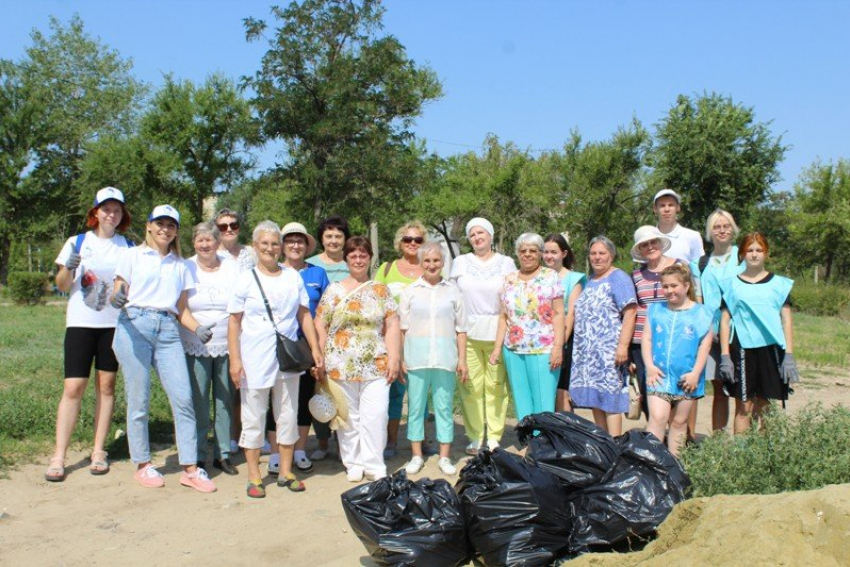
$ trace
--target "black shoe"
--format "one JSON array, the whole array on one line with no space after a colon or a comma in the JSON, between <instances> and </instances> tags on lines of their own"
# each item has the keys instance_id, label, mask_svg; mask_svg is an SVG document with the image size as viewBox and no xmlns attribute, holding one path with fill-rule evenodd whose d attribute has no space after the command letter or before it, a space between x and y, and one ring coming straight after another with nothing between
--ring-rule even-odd
<instances>
[{"instance_id":1,"label":"black shoe","mask_svg":"<svg viewBox=\"0 0 850 567\"><path fill-rule=\"evenodd\" d=\"M238 469L231 463L229 459L215 459L213 462L213 466L228 475L238 475Z\"/></svg>"}]
</instances>

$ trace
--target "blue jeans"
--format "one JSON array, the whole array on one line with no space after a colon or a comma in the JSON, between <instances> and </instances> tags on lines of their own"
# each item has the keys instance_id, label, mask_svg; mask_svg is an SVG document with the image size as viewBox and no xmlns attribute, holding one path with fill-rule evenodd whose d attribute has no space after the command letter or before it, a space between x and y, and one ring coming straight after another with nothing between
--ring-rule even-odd
<instances>
[{"instance_id":1,"label":"blue jeans","mask_svg":"<svg viewBox=\"0 0 850 567\"><path fill-rule=\"evenodd\" d=\"M145 463L151 460L148 428L151 381L150 369L155 369L170 403L174 419L179 463L184 466L193 465L197 463L197 442L196 423L188 370L175 316L170 313L129 306L119 314L113 344L113 349L123 371L127 406L127 435L131 458L134 463Z\"/></svg>"},{"instance_id":2,"label":"blue jeans","mask_svg":"<svg viewBox=\"0 0 850 567\"><path fill-rule=\"evenodd\" d=\"M228 459L230 455L230 434L233 411L233 401L235 389L229 375L229 359L228 355L215 357L207 356L196 356L186 354L186 361L189 373L194 405L194 411L197 423L197 453L199 462L206 462L207 454L207 438L210 427L210 390L215 401L214 410L214 448L213 455L215 459Z\"/></svg>"}]
</instances>

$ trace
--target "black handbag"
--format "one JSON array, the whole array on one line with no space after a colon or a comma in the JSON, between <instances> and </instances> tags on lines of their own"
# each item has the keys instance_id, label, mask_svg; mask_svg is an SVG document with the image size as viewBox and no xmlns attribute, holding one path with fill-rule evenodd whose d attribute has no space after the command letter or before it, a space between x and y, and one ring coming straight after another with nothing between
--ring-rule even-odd
<instances>
[{"instance_id":1,"label":"black handbag","mask_svg":"<svg viewBox=\"0 0 850 567\"><path fill-rule=\"evenodd\" d=\"M272 311L255 269L252 272L260 290L271 324L275 327L276 343L276 354L280 371L285 372L305 372L311 369L315 365L312 356L312 352L307 341L303 336L295 341L278 332Z\"/></svg>"}]
</instances>

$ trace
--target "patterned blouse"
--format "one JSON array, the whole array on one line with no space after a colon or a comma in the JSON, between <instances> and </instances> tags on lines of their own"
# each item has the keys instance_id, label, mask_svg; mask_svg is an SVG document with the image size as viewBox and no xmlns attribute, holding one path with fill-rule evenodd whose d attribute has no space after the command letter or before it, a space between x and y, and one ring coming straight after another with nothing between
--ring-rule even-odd
<instances>
[{"instance_id":1,"label":"patterned blouse","mask_svg":"<svg viewBox=\"0 0 850 567\"><path fill-rule=\"evenodd\" d=\"M382 330L385 321L396 314L398 309L386 285L369 280L349 293L339 282L332 283L322 297L316 315L323 323L328 332L325 347L325 369L330 379L360 382L383 378L387 368L388 358Z\"/></svg>"},{"instance_id":2,"label":"patterned blouse","mask_svg":"<svg viewBox=\"0 0 850 567\"><path fill-rule=\"evenodd\" d=\"M513 272L506 277L504 287L500 296L503 310L507 317L507 332L504 345L507 349L519 354L544 354L550 352L555 338L553 300L563 298L564 290L557 272L544 266L533 279L526 281L519 279L520 272Z\"/></svg>"}]
</instances>

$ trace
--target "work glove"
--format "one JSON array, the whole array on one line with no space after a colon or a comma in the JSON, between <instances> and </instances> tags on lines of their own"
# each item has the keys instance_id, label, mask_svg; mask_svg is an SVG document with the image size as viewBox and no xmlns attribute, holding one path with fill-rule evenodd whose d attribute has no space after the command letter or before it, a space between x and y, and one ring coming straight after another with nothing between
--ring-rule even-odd
<instances>
[{"instance_id":1,"label":"work glove","mask_svg":"<svg viewBox=\"0 0 850 567\"><path fill-rule=\"evenodd\" d=\"M780 372L783 382L788 385L791 385L799 382L799 374L794 357L792 353L786 353L780 368Z\"/></svg>"},{"instance_id":2,"label":"work glove","mask_svg":"<svg viewBox=\"0 0 850 567\"><path fill-rule=\"evenodd\" d=\"M195 333L199 340L203 343L207 343L211 339L213 334L211 329L215 326L215 323L205 325L200 325L196 328Z\"/></svg>"},{"instance_id":3,"label":"work glove","mask_svg":"<svg viewBox=\"0 0 850 567\"><path fill-rule=\"evenodd\" d=\"M111 300L111 305L117 309L121 309L125 306L128 301L128 297L123 287L116 292Z\"/></svg>"},{"instance_id":4,"label":"work glove","mask_svg":"<svg viewBox=\"0 0 850 567\"><path fill-rule=\"evenodd\" d=\"M81 255L75 252L71 252L71 253L65 263L65 267L70 271L75 270L80 265L81 261Z\"/></svg>"},{"instance_id":5,"label":"work glove","mask_svg":"<svg viewBox=\"0 0 850 567\"><path fill-rule=\"evenodd\" d=\"M734 385L736 381L734 369L734 365L731 359L731 356L727 354L721 356L719 370L719 376L721 381L729 385Z\"/></svg>"}]
</instances>

